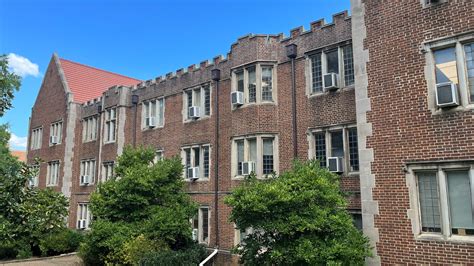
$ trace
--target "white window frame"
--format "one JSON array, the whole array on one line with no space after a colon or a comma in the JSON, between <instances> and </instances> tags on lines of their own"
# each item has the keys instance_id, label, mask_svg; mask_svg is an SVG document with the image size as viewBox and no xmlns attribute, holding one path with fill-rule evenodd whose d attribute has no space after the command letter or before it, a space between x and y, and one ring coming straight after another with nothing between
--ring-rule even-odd
<instances>
[{"instance_id":1,"label":"white window frame","mask_svg":"<svg viewBox=\"0 0 474 266\"><path fill-rule=\"evenodd\" d=\"M99 116L95 115L94 116L90 116L83 119L83 123L82 124L83 128L82 133L83 139L82 137L83 143L94 141L97 139L98 123L98 117Z\"/></svg>"},{"instance_id":2,"label":"white window frame","mask_svg":"<svg viewBox=\"0 0 474 266\"><path fill-rule=\"evenodd\" d=\"M105 128L104 126L105 134L104 143L113 143L116 141L117 129L117 107L113 107L111 108L106 109L105 114Z\"/></svg>"},{"instance_id":3,"label":"white window frame","mask_svg":"<svg viewBox=\"0 0 474 266\"><path fill-rule=\"evenodd\" d=\"M212 104L213 102L212 95L213 97L213 92L212 88L211 83L207 82L184 90L183 95L183 118L184 122L188 122L192 121L201 120L212 116L213 108ZM192 106L200 106L200 117L197 119L193 119L189 117L189 108L188 101L187 94L191 91L192 93ZM205 91L206 87L209 91L209 104L210 108L209 115L205 115ZM198 90L199 92L199 97L200 105L196 105Z\"/></svg>"},{"instance_id":4,"label":"white window frame","mask_svg":"<svg viewBox=\"0 0 474 266\"><path fill-rule=\"evenodd\" d=\"M47 187L51 187L58 186L59 182L60 162L59 160L56 160L48 162L47 172L46 185Z\"/></svg>"},{"instance_id":5,"label":"white window frame","mask_svg":"<svg viewBox=\"0 0 474 266\"><path fill-rule=\"evenodd\" d=\"M164 158L164 150L162 149L157 149L155 152L154 163L158 163L156 162L164 160L165 156Z\"/></svg>"},{"instance_id":6,"label":"white window frame","mask_svg":"<svg viewBox=\"0 0 474 266\"><path fill-rule=\"evenodd\" d=\"M231 84L232 92L238 91L238 87L237 74L243 72L244 74L244 103L241 107L232 106L232 110L243 107L248 106L259 104L277 104L278 87L277 84L277 65L273 62L257 62L255 63L247 64L243 66L239 66L233 69L231 74L232 80ZM267 101L262 101L262 68L271 66L272 70L272 101L265 100ZM249 78L248 69L255 67L256 83L256 102L249 102Z\"/></svg>"},{"instance_id":7,"label":"white window frame","mask_svg":"<svg viewBox=\"0 0 474 266\"><path fill-rule=\"evenodd\" d=\"M474 109L474 101L470 102L470 94L468 84L468 78L465 53L464 44L473 43L474 41L474 32L465 33L450 37L423 43L421 51L425 53L425 59L426 63L425 70L425 76L428 88L428 108L431 110L432 114L439 114ZM436 67L434 55L434 51L451 47L455 48L456 58L456 64L458 75L458 88L460 104L459 106L451 108L439 108L436 103Z\"/></svg>"},{"instance_id":8,"label":"white window frame","mask_svg":"<svg viewBox=\"0 0 474 266\"><path fill-rule=\"evenodd\" d=\"M34 164L36 165L31 165L29 166L30 170L34 175L30 176L29 181L29 186L32 187L37 187L39 186L39 182L40 166L39 164Z\"/></svg>"},{"instance_id":9,"label":"white window frame","mask_svg":"<svg viewBox=\"0 0 474 266\"><path fill-rule=\"evenodd\" d=\"M58 145L62 143L62 120L60 121L58 121L51 124L50 129L50 133L49 146L53 146ZM54 137L52 136L57 137L57 142L56 144L52 144L51 141L51 137Z\"/></svg>"},{"instance_id":10,"label":"white window frame","mask_svg":"<svg viewBox=\"0 0 474 266\"><path fill-rule=\"evenodd\" d=\"M183 177L187 182L191 181L187 178L187 174L188 168L186 168L186 149L190 149L191 155L191 167L199 167L199 178L195 181L209 181L210 179L212 166L211 145L209 144L195 144L197 145L193 145L182 147L181 152L181 154L182 162L185 167L184 168ZM208 147L209 155L209 172L207 177L204 176L204 147ZM194 165L194 161L193 159L195 155L194 147L195 148L199 148L199 159L200 165L198 166Z\"/></svg>"},{"instance_id":11,"label":"white window frame","mask_svg":"<svg viewBox=\"0 0 474 266\"><path fill-rule=\"evenodd\" d=\"M311 129L308 136L309 145L308 156L309 159L316 159L316 150L315 143L316 145L315 135L319 133L325 133L326 155L326 161L331 155L331 133L339 131L342 131L343 139L344 156L343 160L344 164L344 169L343 173L349 175L358 174L360 170L360 155L358 152L359 164L359 170L351 171L350 160L349 130L354 128L358 129L356 125L346 125L342 126L335 126L327 128L323 128Z\"/></svg>"},{"instance_id":12,"label":"white window frame","mask_svg":"<svg viewBox=\"0 0 474 266\"><path fill-rule=\"evenodd\" d=\"M232 179L239 180L243 179L246 177L238 174L238 150L237 141L242 140L244 141L244 161L248 161L250 156L249 143L248 145L250 139L256 139L257 150L256 153L257 159L256 166L256 170L255 174L257 178L264 178L268 175L263 175L263 139L269 138L273 138L273 164L274 172L277 173L279 172L279 142L277 134L258 134L254 135L237 136L232 139L231 158L232 162L231 167L232 175Z\"/></svg>"},{"instance_id":13,"label":"white window frame","mask_svg":"<svg viewBox=\"0 0 474 266\"><path fill-rule=\"evenodd\" d=\"M103 172L103 181L107 181L111 179L114 175L115 162L113 161L106 161L108 162L103 162L102 166ZM109 175L110 172L110 177Z\"/></svg>"},{"instance_id":14,"label":"white window frame","mask_svg":"<svg viewBox=\"0 0 474 266\"><path fill-rule=\"evenodd\" d=\"M200 206L198 210L197 216L198 220L198 233L197 237L198 239L198 243L207 245L210 243L211 229L211 211L209 206ZM208 235L207 240L203 238L203 215L202 211L203 209L207 209L208 213ZM192 227L194 229L193 221L194 217L190 220Z\"/></svg>"},{"instance_id":15,"label":"white window frame","mask_svg":"<svg viewBox=\"0 0 474 266\"><path fill-rule=\"evenodd\" d=\"M346 86L345 77L344 50L344 47L348 46L352 46L352 43L347 43L328 49L324 49L306 54L305 67L306 92L307 96L311 96L325 94L329 92L324 90L324 83L322 83L321 91L313 92L313 85L312 58L318 55L320 56L321 64L321 78L323 79L324 75L328 74L327 69L328 68L326 54L335 50L339 51L338 52L338 78L338 82L340 89L349 88L355 88L355 83ZM354 61L354 49L352 49L353 57L353 68L355 68ZM355 79L355 72L354 74L354 81Z\"/></svg>"},{"instance_id":16,"label":"white window frame","mask_svg":"<svg viewBox=\"0 0 474 266\"><path fill-rule=\"evenodd\" d=\"M96 160L93 158L89 158L91 159L85 159L81 160L80 167L80 176L86 175L86 174L90 176L90 183L88 184L93 184L95 183L96 171ZM82 183L81 184L81 179L79 179L81 187L82 186L86 184Z\"/></svg>"},{"instance_id":17,"label":"white window frame","mask_svg":"<svg viewBox=\"0 0 474 266\"><path fill-rule=\"evenodd\" d=\"M471 194L474 189L474 162L470 161L471 162L456 162L424 163L414 163L408 165L406 173L406 181L409 191L410 207L407 211L408 218L411 220L412 227L412 231L416 240L429 240L468 243L474 243L474 236L469 236L453 235L451 232L448 197L447 182L447 177L446 172L460 170L468 170L471 184ZM440 204L441 224L441 233L429 232L422 232L421 213L419 200L418 181L417 174L423 172L436 172Z\"/></svg>"},{"instance_id":18,"label":"white window frame","mask_svg":"<svg viewBox=\"0 0 474 266\"><path fill-rule=\"evenodd\" d=\"M31 137L30 150L36 150L41 148L42 144L42 137L43 127L41 126L33 129L32 130Z\"/></svg>"},{"instance_id":19,"label":"white window frame","mask_svg":"<svg viewBox=\"0 0 474 266\"><path fill-rule=\"evenodd\" d=\"M79 229L78 226L78 221L83 219L86 220L86 225L84 230L89 230L90 228L90 223L92 219L92 216L90 210L90 204L87 202L79 202L77 206L77 213L76 228Z\"/></svg>"},{"instance_id":20,"label":"white window frame","mask_svg":"<svg viewBox=\"0 0 474 266\"><path fill-rule=\"evenodd\" d=\"M163 128L165 123L165 104L166 102L164 97L160 97L160 98L153 99L142 102L142 130L146 130L156 128ZM151 128L147 122L147 118L151 117L152 109L154 106L156 117L155 116L156 126L152 127ZM162 103L163 107L162 113L160 110L160 103ZM147 110L149 115L147 117Z\"/></svg>"}]
</instances>

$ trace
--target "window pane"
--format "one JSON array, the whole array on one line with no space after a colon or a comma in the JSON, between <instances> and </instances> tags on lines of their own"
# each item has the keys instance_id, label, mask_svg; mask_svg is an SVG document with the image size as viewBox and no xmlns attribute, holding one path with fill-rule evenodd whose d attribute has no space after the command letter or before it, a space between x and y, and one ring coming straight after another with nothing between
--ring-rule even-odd
<instances>
[{"instance_id":1,"label":"window pane","mask_svg":"<svg viewBox=\"0 0 474 266\"><path fill-rule=\"evenodd\" d=\"M159 102L159 118L158 116L159 121L158 122L161 127L164 123L164 99L160 99Z\"/></svg>"},{"instance_id":2,"label":"window pane","mask_svg":"<svg viewBox=\"0 0 474 266\"><path fill-rule=\"evenodd\" d=\"M468 85L470 94L470 98L471 102L474 102L474 43L469 43L471 44L467 44L464 46L466 59L466 67L468 75Z\"/></svg>"},{"instance_id":3,"label":"window pane","mask_svg":"<svg viewBox=\"0 0 474 266\"><path fill-rule=\"evenodd\" d=\"M331 156L334 157L344 157L343 138L343 136L342 131L338 131L334 132L331 132Z\"/></svg>"},{"instance_id":4,"label":"window pane","mask_svg":"<svg viewBox=\"0 0 474 266\"><path fill-rule=\"evenodd\" d=\"M201 90L199 89L195 90L194 91L194 105L197 106L201 107Z\"/></svg>"},{"instance_id":5,"label":"window pane","mask_svg":"<svg viewBox=\"0 0 474 266\"><path fill-rule=\"evenodd\" d=\"M312 82L312 91L313 93L322 91L322 75L321 58L321 54L319 54L311 56L310 61L311 59Z\"/></svg>"},{"instance_id":6,"label":"window pane","mask_svg":"<svg viewBox=\"0 0 474 266\"><path fill-rule=\"evenodd\" d=\"M422 173L418 174L418 184L421 216L422 231L427 232L441 232L440 218L439 195L438 191L436 173Z\"/></svg>"},{"instance_id":7,"label":"window pane","mask_svg":"<svg viewBox=\"0 0 474 266\"><path fill-rule=\"evenodd\" d=\"M150 116L152 117L156 117L156 101L152 101L151 103L150 101Z\"/></svg>"},{"instance_id":8,"label":"window pane","mask_svg":"<svg viewBox=\"0 0 474 266\"><path fill-rule=\"evenodd\" d=\"M434 51L435 62L436 66L436 83L452 82L453 83L458 84L458 79L456 61L455 47Z\"/></svg>"},{"instance_id":9,"label":"window pane","mask_svg":"<svg viewBox=\"0 0 474 266\"><path fill-rule=\"evenodd\" d=\"M203 149L203 161L204 173L204 177L209 177L209 146L204 146Z\"/></svg>"},{"instance_id":10,"label":"window pane","mask_svg":"<svg viewBox=\"0 0 474 266\"><path fill-rule=\"evenodd\" d=\"M254 139L249 139L248 142L249 148L248 146L249 152L249 156L248 160L253 162L257 163L257 141L254 137Z\"/></svg>"},{"instance_id":11,"label":"window pane","mask_svg":"<svg viewBox=\"0 0 474 266\"><path fill-rule=\"evenodd\" d=\"M200 148L198 147L194 148L193 149L194 153L193 157L194 155L194 167L199 167L200 165Z\"/></svg>"},{"instance_id":12,"label":"window pane","mask_svg":"<svg viewBox=\"0 0 474 266\"><path fill-rule=\"evenodd\" d=\"M464 235L469 234L474 234L474 225L472 205L471 185L470 183L468 171L453 171L451 172L447 172L450 213L452 232L454 234Z\"/></svg>"},{"instance_id":13,"label":"window pane","mask_svg":"<svg viewBox=\"0 0 474 266\"><path fill-rule=\"evenodd\" d=\"M323 132L319 133L316 133L315 136L315 152L316 150L315 158L320 162L320 166L322 167L326 167L326 146L325 133Z\"/></svg>"},{"instance_id":14,"label":"window pane","mask_svg":"<svg viewBox=\"0 0 474 266\"><path fill-rule=\"evenodd\" d=\"M344 46L343 50L344 70L344 77L345 85L348 86L354 84L354 73L353 58L353 54L352 45L346 45L348 46Z\"/></svg>"},{"instance_id":15,"label":"window pane","mask_svg":"<svg viewBox=\"0 0 474 266\"><path fill-rule=\"evenodd\" d=\"M186 108L187 108L186 113L188 116L189 118L190 114L189 113L189 109L192 105L193 107L192 100L192 91L190 90L186 92L187 101L187 105Z\"/></svg>"},{"instance_id":16,"label":"window pane","mask_svg":"<svg viewBox=\"0 0 474 266\"><path fill-rule=\"evenodd\" d=\"M242 175L242 163L244 160L244 140L238 140L237 142L236 140L237 146L237 173L238 175Z\"/></svg>"},{"instance_id":17,"label":"window pane","mask_svg":"<svg viewBox=\"0 0 474 266\"><path fill-rule=\"evenodd\" d=\"M263 174L271 174L274 170L274 166L273 147L273 139L268 138L264 138L266 139L263 139Z\"/></svg>"},{"instance_id":18,"label":"window pane","mask_svg":"<svg viewBox=\"0 0 474 266\"><path fill-rule=\"evenodd\" d=\"M327 69L327 73L339 73L338 50L332 50L334 51L327 52L326 55Z\"/></svg>"},{"instance_id":19,"label":"window pane","mask_svg":"<svg viewBox=\"0 0 474 266\"><path fill-rule=\"evenodd\" d=\"M243 71L236 73L237 83L237 90L241 92L244 92L244 75Z\"/></svg>"},{"instance_id":20,"label":"window pane","mask_svg":"<svg viewBox=\"0 0 474 266\"><path fill-rule=\"evenodd\" d=\"M204 242L208 242L209 233L208 228L209 230L209 223L208 225L209 219L209 212L207 208L203 208L201 209L202 215L202 241Z\"/></svg>"},{"instance_id":21,"label":"window pane","mask_svg":"<svg viewBox=\"0 0 474 266\"><path fill-rule=\"evenodd\" d=\"M248 69L248 74L249 80L248 84L249 102L256 102L256 68L254 67L252 67Z\"/></svg>"},{"instance_id":22,"label":"window pane","mask_svg":"<svg viewBox=\"0 0 474 266\"><path fill-rule=\"evenodd\" d=\"M350 163L351 171L358 171L359 169L358 149L357 129L356 128L352 128L348 130L349 147Z\"/></svg>"},{"instance_id":23,"label":"window pane","mask_svg":"<svg viewBox=\"0 0 474 266\"><path fill-rule=\"evenodd\" d=\"M262 101L272 101L272 67L262 67Z\"/></svg>"},{"instance_id":24,"label":"window pane","mask_svg":"<svg viewBox=\"0 0 474 266\"><path fill-rule=\"evenodd\" d=\"M205 104L204 102L205 115L210 115L210 101L211 103L210 94L210 89L208 85L204 87L204 98Z\"/></svg>"}]
</instances>

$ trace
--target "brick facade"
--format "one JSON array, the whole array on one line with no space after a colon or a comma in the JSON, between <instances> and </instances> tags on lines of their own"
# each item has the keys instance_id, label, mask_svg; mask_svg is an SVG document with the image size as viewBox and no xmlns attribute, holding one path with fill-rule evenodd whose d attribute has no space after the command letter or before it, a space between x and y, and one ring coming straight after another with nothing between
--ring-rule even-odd
<instances>
[{"instance_id":1,"label":"brick facade","mask_svg":"<svg viewBox=\"0 0 474 266\"><path fill-rule=\"evenodd\" d=\"M466 137L472 132L472 111L466 111L434 116L428 108L424 69L425 60L419 46L425 41L474 29L472 17L472 1L454 1L431 8L422 8L420 1L408 1L404 4L352 0L352 18L345 12L334 15L332 24L321 20L313 22L306 32L302 27L291 30L289 38L281 35L250 35L239 38L225 58L221 56L136 85L105 88L102 96L81 104L75 102L57 56L53 56L31 115L30 130L43 125L43 140L42 149L28 151L28 162L32 163L34 157L39 156L45 161L61 160L61 171L57 188L70 197L69 227L76 227L78 203L86 202L96 183L106 179L102 163L114 161L126 145L143 145L162 150L165 157L182 156L182 148L191 145L210 144L210 178L186 183L186 189L197 203L209 207L210 215L209 247L219 246L222 261L234 244L235 234L234 225L228 222L230 210L222 201L241 181L233 175L233 138L245 136L275 135L277 172L288 170L293 159L292 63L286 54L286 47L291 44L297 44L297 55L295 60L297 158L304 160L315 156L314 132L357 127L360 159L360 171L345 171L341 180L341 188L349 194L349 210L354 213L363 213L364 230L376 248L376 257L370 263L472 262L474 248L473 244L426 241L415 241L410 220L407 216L410 204L406 179L403 170L408 161L430 160L473 159L473 138ZM311 82L311 55L350 45L354 48L355 85L344 86L333 92L310 94ZM259 63L273 66L273 103L247 104L235 109L230 102L230 93L236 89L232 74L239 68ZM210 116L193 121L184 121L185 90L202 84L210 85ZM164 97L164 127L142 129L143 102ZM88 186L80 186L81 161L85 159L95 159L95 182ZM59 119L63 120L63 142L59 145L50 148L47 142L50 124ZM83 143L84 119L95 115L99 121L97 139ZM114 142L105 144L107 111L116 107L116 137ZM39 187L45 187L47 163L41 163ZM220 81L211 80L212 69L220 69ZM442 20L439 11L445 17L451 14L465 14ZM72 178L69 186L62 181L66 175ZM447 125L461 124L455 132ZM138 96L138 104L132 103L132 95ZM217 123L216 106L219 110L219 123ZM216 138L216 125L219 129L219 139ZM425 20L431 23L420 27ZM440 128L435 135L432 128ZM216 165L219 175L215 176ZM69 166L62 161L70 161Z\"/></svg>"}]
</instances>

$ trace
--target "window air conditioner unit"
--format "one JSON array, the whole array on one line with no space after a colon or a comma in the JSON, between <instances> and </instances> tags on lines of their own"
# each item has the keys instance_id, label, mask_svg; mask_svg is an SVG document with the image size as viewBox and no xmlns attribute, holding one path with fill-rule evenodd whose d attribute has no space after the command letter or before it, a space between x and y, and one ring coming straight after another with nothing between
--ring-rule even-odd
<instances>
[{"instance_id":1,"label":"window air conditioner unit","mask_svg":"<svg viewBox=\"0 0 474 266\"><path fill-rule=\"evenodd\" d=\"M256 165L255 162L249 161L247 162L243 162L241 168L242 166L242 175L249 175L253 172L255 172Z\"/></svg>"},{"instance_id":2,"label":"window air conditioner unit","mask_svg":"<svg viewBox=\"0 0 474 266\"><path fill-rule=\"evenodd\" d=\"M90 176L86 175L82 175L80 178L80 181L81 185L88 185L90 182Z\"/></svg>"},{"instance_id":3,"label":"window air conditioner unit","mask_svg":"<svg viewBox=\"0 0 474 266\"><path fill-rule=\"evenodd\" d=\"M150 117L146 118L146 125L151 128L155 127L156 125L156 118L154 117Z\"/></svg>"},{"instance_id":4,"label":"window air conditioner unit","mask_svg":"<svg viewBox=\"0 0 474 266\"><path fill-rule=\"evenodd\" d=\"M443 107L447 107L458 106L459 104L459 99L458 90L456 84L455 84L451 82L446 82L444 83L440 83L436 84L436 98L437 106L443 108Z\"/></svg>"},{"instance_id":5,"label":"window air conditioner unit","mask_svg":"<svg viewBox=\"0 0 474 266\"><path fill-rule=\"evenodd\" d=\"M194 241L198 241L198 229L193 229L192 232L192 238Z\"/></svg>"},{"instance_id":6,"label":"window air conditioner unit","mask_svg":"<svg viewBox=\"0 0 474 266\"><path fill-rule=\"evenodd\" d=\"M84 219L80 219L79 221L78 219L77 228L80 229L86 229L86 220Z\"/></svg>"},{"instance_id":7,"label":"window air conditioner unit","mask_svg":"<svg viewBox=\"0 0 474 266\"><path fill-rule=\"evenodd\" d=\"M338 74L334 73L327 73L329 74L324 74L323 78L323 82L324 90L329 91L336 90L339 88L338 81Z\"/></svg>"},{"instance_id":8,"label":"window air conditioner unit","mask_svg":"<svg viewBox=\"0 0 474 266\"><path fill-rule=\"evenodd\" d=\"M193 181L198 179L199 177L199 167L189 167L188 170L188 176L187 174L188 179L192 180Z\"/></svg>"},{"instance_id":9,"label":"window air conditioner unit","mask_svg":"<svg viewBox=\"0 0 474 266\"><path fill-rule=\"evenodd\" d=\"M58 142L58 137L56 136L50 136L50 143L53 144L57 144Z\"/></svg>"},{"instance_id":10,"label":"window air conditioner unit","mask_svg":"<svg viewBox=\"0 0 474 266\"><path fill-rule=\"evenodd\" d=\"M231 92L231 102L233 106L239 106L244 104L244 97L243 92L237 91L233 91L235 92Z\"/></svg>"},{"instance_id":11,"label":"window air conditioner unit","mask_svg":"<svg viewBox=\"0 0 474 266\"><path fill-rule=\"evenodd\" d=\"M190 106L188 112L189 110L189 118L197 119L200 118L200 107L198 106Z\"/></svg>"},{"instance_id":12,"label":"window air conditioner unit","mask_svg":"<svg viewBox=\"0 0 474 266\"><path fill-rule=\"evenodd\" d=\"M343 172L343 158L341 157L330 157L329 156L327 166L328 164L328 169L330 172L339 173Z\"/></svg>"}]
</instances>

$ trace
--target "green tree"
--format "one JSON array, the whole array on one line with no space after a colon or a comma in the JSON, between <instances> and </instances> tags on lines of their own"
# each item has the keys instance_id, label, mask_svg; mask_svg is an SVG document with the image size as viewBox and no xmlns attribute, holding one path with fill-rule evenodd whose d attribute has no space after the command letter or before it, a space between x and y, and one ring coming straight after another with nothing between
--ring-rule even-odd
<instances>
[{"instance_id":1,"label":"green tree","mask_svg":"<svg viewBox=\"0 0 474 266\"><path fill-rule=\"evenodd\" d=\"M252 177L233 191L232 195L226 198L226 203L232 207L230 219L241 230L252 228L251 233L235 248L235 252L241 255L241 262L247 265L319 265L324 264L363 265L365 257L371 255L368 239L358 230L354 226L350 216L345 209L347 204L343 194L340 190L338 176L320 167L317 161L295 162L293 168L278 177L265 180L258 180Z\"/></svg>"},{"instance_id":2,"label":"green tree","mask_svg":"<svg viewBox=\"0 0 474 266\"><path fill-rule=\"evenodd\" d=\"M10 109L12 105L11 102L13 100L15 91L18 91L21 85L21 77L13 73L10 73L8 67L8 57L5 55L0 55L0 88L1 92L0 97L0 117L2 117L6 111Z\"/></svg>"},{"instance_id":3,"label":"green tree","mask_svg":"<svg viewBox=\"0 0 474 266\"><path fill-rule=\"evenodd\" d=\"M134 264L138 263L137 258L141 258L145 253L155 252L174 251L185 249L193 245L189 220L197 211L196 205L184 190L184 182L182 176L183 167L179 158L167 159L154 163L154 149L125 147L123 154L118 159L118 165L115 170L117 176L99 185L96 192L91 195L91 209L94 220L91 225L91 231L87 236L80 253L86 264L105 263Z\"/></svg>"}]
</instances>

